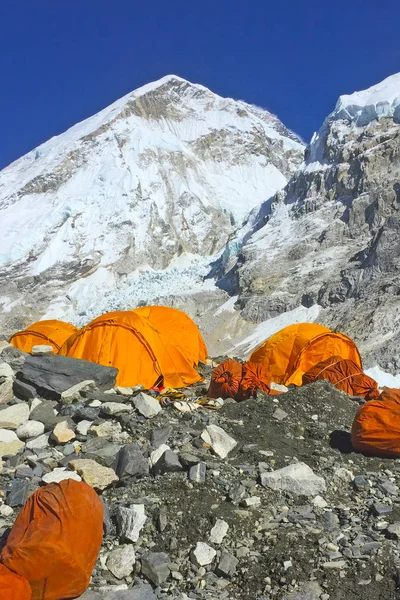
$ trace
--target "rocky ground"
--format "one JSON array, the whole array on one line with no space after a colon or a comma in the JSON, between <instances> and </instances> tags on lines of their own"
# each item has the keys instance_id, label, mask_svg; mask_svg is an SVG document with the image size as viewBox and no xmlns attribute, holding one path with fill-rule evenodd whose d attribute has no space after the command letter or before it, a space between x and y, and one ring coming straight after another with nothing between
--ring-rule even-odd
<instances>
[{"instance_id":1,"label":"rocky ground","mask_svg":"<svg viewBox=\"0 0 400 600\"><path fill-rule=\"evenodd\" d=\"M352 451L349 432L360 399L354 399L323 382L291 390L280 396L259 396L242 404L226 399L221 408L200 407L193 411L193 402L164 406L139 390L113 388L114 370L94 365L86 372L76 367L76 361L62 357L29 357L14 349L0 346L0 449L3 459L0 481L0 524L4 542L22 504L30 493L41 485L67 477L81 478L94 487L107 505L104 541L89 590L81 597L85 600L204 600L208 599L251 600L391 600L399 597L400 587L400 464L396 460L365 457ZM205 382L185 391L188 400L204 396L212 367L203 366Z\"/></svg>"}]
</instances>

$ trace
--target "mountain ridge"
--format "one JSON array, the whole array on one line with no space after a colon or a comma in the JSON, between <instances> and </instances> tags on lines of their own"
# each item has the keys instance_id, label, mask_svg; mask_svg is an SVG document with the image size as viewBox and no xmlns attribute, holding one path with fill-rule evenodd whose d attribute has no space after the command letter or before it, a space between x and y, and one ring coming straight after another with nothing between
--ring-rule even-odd
<instances>
[{"instance_id":1,"label":"mountain ridge","mask_svg":"<svg viewBox=\"0 0 400 600\"><path fill-rule=\"evenodd\" d=\"M160 295L164 285L175 286L167 272L175 269L179 280L182 260L184 264L183 279L200 288L203 275L192 281L189 272L205 270L204 258L218 256L255 207L286 183L302 160L304 146L274 115L246 103L220 97L204 87L175 76L166 76L123 97L99 113L43 144L0 172L0 231L3 241L0 263L4 282L0 294L3 310L19 315L15 303L35 307L30 316L48 314L80 321L96 311L106 307L102 299L117 288L132 296L132 303L150 299L135 295L138 281L149 280L149 289L160 278ZM84 304L87 286L98 295ZM119 302L112 296L110 306Z\"/></svg>"}]
</instances>

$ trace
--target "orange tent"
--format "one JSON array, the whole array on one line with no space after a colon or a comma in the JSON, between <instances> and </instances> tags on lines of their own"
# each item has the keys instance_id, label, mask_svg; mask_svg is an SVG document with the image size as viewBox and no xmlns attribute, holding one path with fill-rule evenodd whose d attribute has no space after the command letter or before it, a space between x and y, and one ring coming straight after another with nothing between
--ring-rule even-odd
<instances>
[{"instance_id":1,"label":"orange tent","mask_svg":"<svg viewBox=\"0 0 400 600\"><path fill-rule=\"evenodd\" d=\"M69 479L40 488L29 497L14 523L1 554L1 562L9 571L0 568L0 590L7 585L7 579L13 578L10 571L21 576L18 582L21 592L15 596L15 600L29 600L31 595L24 595L30 586L33 600L58 600L79 597L87 589L101 546L103 534L103 516L104 508L101 500L89 485ZM4 600L14 597L2 596Z\"/></svg>"},{"instance_id":2,"label":"orange tent","mask_svg":"<svg viewBox=\"0 0 400 600\"><path fill-rule=\"evenodd\" d=\"M170 307L160 306L147 306L134 309L133 311L140 316L146 318L153 328L157 329L161 335L166 336L173 342L175 346L181 350L183 354L191 360L193 365L197 366L200 361L205 362L208 356L206 345L198 328L192 319L184 312Z\"/></svg>"},{"instance_id":3,"label":"orange tent","mask_svg":"<svg viewBox=\"0 0 400 600\"><path fill-rule=\"evenodd\" d=\"M351 437L353 448L362 453L371 455L387 457L400 457L400 390L387 388L382 393L379 399L367 402L358 409L352 426Z\"/></svg>"},{"instance_id":4,"label":"orange tent","mask_svg":"<svg viewBox=\"0 0 400 600\"><path fill-rule=\"evenodd\" d=\"M34 345L52 345L56 354L65 341L72 335L79 331L76 327L66 322L55 320L43 320L33 324L24 330L16 333L10 338L9 342L15 347L26 352L31 352Z\"/></svg>"},{"instance_id":5,"label":"orange tent","mask_svg":"<svg viewBox=\"0 0 400 600\"><path fill-rule=\"evenodd\" d=\"M377 383L375 380L365 374L357 364L350 360L345 360L338 356L334 356L324 361L318 363L303 375L303 385L320 380L327 380L338 389L343 391L352 396L359 396L369 400L377 398L380 394Z\"/></svg>"},{"instance_id":6,"label":"orange tent","mask_svg":"<svg viewBox=\"0 0 400 600\"><path fill-rule=\"evenodd\" d=\"M147 388L162 384L176 388L185 387L203 379L193 367L192 359L187 357L179 347L175 346L173 337L169 338L165 335L161 335L157 329L153 328L147 319L132 311L119 311L105 314L95 319L70 338L65 343L60 350L59 354L90 361L107 366L113 366L118 368L117 385L131 387L140 384Z\"/></svg>"},{"instance_id":7,"label":"orange tent","mask_svg":"<svg viewBox=\"0 0 400 600\"><path fill-rule=\"evenodd\" d=\"M288 385L292 384L301 385L303 374L316 364L332 356L337 355L353 361L362 368L361 357L354 342L342 333L332 331L322 325L311 323L301 323L289 326L276 333L255 350L250 357L249 361L263 365L271 381L280 384Z\"/></svg>"}]
</instances>

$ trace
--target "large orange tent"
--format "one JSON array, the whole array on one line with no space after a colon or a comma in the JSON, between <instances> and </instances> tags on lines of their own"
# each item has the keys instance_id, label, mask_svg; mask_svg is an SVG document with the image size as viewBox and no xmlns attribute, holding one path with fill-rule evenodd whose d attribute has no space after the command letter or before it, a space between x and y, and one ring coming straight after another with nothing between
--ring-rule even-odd
<instances>
[{"instance_id":1,"label":"large orange tent","mask_svg":"<svg viewBox=\"0 0 400 600\"><path fill-rule=\"evenodd\" d=\"M163 335L167 336L182 352L185 356L190 357L192 364L197 366L200 361L204 363L208 355L206 345L197 326L191 318L184 312L170 307L160 306L147 306L134 309L134 312L147 319L149 323Z\"/></svg>"},{"instance_id":2,"label":"large orange tent","mask_svg":"<svg viewBox=\"0 0 400 600\"><path fill-rule=\"evenodd\" d=\"M95 319L66 341L60 350L59 354L90 361L107 366L113 366L118 368L117 384L129 387L142 384L146 389L162 383L166 386L178 388L203 380L194 368L191 358L185 355L181 349L175 346L173 337L169 338L161 334L151 325L147 319L132 311L119 311L105 314Z\"/></svg>"},{"instance_id":3,"label":"large orange tent","mask_svg":"<svg viewBox=\"0 0 400 600\"><path fill-rule=\"evenodd\" d=\"M52 345L56 354L65 341L72 335L78 332L77 328L71 324L66 322L55 320L44 320L34 323L24 330L16 333L10 338L9 342L15 347L23 351L28 352L32 351L33 346L38 345Z\"/></svg>"},{"instance_id":4,"label":"large orange tent","mask_svg":"<svg viewBox=\"0 0 400 600\"><path fill-rule=\"evenodd\" d=\"M263 365L271 381L280 384L288 385L293 384L301 386L303 374L316 364L338 354L341 358L351 360L362 368L361 357L354 342L344 334L338 332L334 332L328 328L318 324L310 323L300 323L286 327L275 334L268 339L252 353L249 361Z\"/></svg>"}]
</instances>

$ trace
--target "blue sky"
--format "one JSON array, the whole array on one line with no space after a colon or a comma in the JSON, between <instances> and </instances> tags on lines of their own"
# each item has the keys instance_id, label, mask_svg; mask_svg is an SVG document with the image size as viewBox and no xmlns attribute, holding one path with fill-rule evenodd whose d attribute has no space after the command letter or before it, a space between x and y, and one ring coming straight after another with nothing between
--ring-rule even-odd
<instances>
[{"instance_id":1,"label":"blue sky","mask_svg":"<svg viewBox=\"0 0 400 600\"><path fill-rule=\"evenodd\" d=\"M3 0L0 9L0 169L34 147L96 112L140 85L172 73L203 84L219 94L245 100L268 109L307 141L332 109L339 95L367 87L400 70L400 47L399 38L400 2L393 0L377 2L354 0L327 2L323 0L283 0L279 2L264 0L168 0L67 0Z\"/></svg>"}]
</instances>

